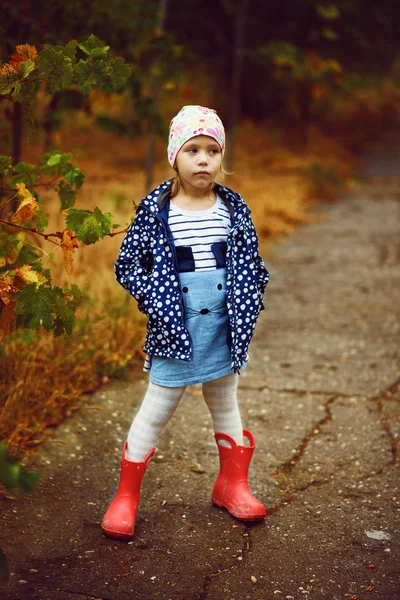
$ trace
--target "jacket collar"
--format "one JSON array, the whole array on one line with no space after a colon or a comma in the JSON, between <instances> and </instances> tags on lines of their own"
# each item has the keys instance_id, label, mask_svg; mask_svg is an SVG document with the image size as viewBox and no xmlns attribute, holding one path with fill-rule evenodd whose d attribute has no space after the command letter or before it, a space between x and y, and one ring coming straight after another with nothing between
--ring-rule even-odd
<instances>
[{"instance_id":1,"label":"jacket collar","mask_svg":"<svg viewBox=\"0 0 400 600\"><path fill-rule=\"evenodd\" d=\"M141 200L140 205L147 208L149 210L154 214L160 213L165 207L169 199L172 185L172 180L167 180L161 184ZM232 217L237 218L250 211L242 197L231 189L226 186L215 184L215 190L225 203Z\"/></svg>"}]
</instances>

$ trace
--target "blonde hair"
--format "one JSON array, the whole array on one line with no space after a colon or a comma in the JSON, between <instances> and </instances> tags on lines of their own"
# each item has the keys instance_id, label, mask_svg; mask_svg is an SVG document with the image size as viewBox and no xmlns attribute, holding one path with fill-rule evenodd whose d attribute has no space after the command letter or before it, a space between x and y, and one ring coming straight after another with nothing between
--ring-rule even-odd
<instances>
[{"instance_id":1,"label":"blonde hair","mask_svg":"<svg viewBox=\"0 0 400 600\"><path fill-rule=\"evenodd\" d=\"M174 168L176 175L172 180L171 193L171 199L177 196L183 184L178 171L176 167ZM218 178L222 183L226 176L233 174L226 171L221 164L220 173L218 174ZM212 182L210 192L214 189L216 182Z\"/></svg>"}]
</instances>

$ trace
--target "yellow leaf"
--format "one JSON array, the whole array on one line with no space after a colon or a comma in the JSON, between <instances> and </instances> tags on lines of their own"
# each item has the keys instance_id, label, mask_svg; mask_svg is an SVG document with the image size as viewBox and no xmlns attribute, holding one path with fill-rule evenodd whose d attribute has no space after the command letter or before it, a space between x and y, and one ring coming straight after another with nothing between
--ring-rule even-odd
<instances>
[{"instance_id":1,"label":"yellow leaf","mask_svg":"<svg viewBox=\"0 0 400 600\"><path fill-rule=\"evenodd\" d=\"M32 197L32 196L31 192L27 189L24 183L17 183L16 186L17 191L19 196L20 196L23 198L28 198Z\"/></svg>"},{"instance_id":2,"label":"yellow leaf","mask_svg":"<svg viewBox=\"0 0 400 600\"><path fill-rule=\"evenodd\" d=\"M16 50L18 55L22 56L24 60L30 60L28 59L34 60L37 58L38 54L35 46L27 44L23 44L25 45L20 45L16 46Z\"/></svg>"},{"instance_id":3,"label":"yellow leaf","mask_svg":"<svg viewBox=\"0 0 400 600\"><path fill-rule=\"evenodd\" d=\"M39 285L45 284L47 281L45 277L41 274L34 270L28 265L24 265L16 269L15 274L15 279L22 281L24 284L35 283Z\"/></svg>"},{"instance_id":4,"label":"yellow leaf","mask_svg":"<svg viewBox=\"0 0 400 600\"><path fill-rule=\"evenodd\" d=\"M24 197L17 210L10 218L11 222L16 223L21 223L25 221L29 221L34 218L39 207L37 201L31 196L24 196Z\"/></svg>"},{"instance_id":5,"label":"yellow leaf","mask_svg":"<svg viewBox=\"0 0 400 600\"><path fill-rule=\"evenodd\" d=\"M66 271L68 275L72 275L73 271L73 257L72 255L75 249L79 247L79 244L76 236L72 230L64 230L63 232L61 244L64 256L64 266Z\"/></svg>"}]
</instances>

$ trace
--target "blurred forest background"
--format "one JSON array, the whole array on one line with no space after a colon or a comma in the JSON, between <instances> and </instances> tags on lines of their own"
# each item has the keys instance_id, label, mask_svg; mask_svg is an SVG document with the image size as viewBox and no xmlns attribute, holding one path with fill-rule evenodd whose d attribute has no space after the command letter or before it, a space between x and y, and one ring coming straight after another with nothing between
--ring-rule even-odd
<instances>
[{"instance_id":1,"label":"blurred forest background","mask_svg":"<svg viewBox=\"0 0 400 600\"><path fill-rule=\"evenodd\" d=\"M395 0L385 0L373 5L366 0L236 0L111 0L16 2L2 0L0 24L0 234L1 238L0 265L0 438L16 449L32 449L40 443L43 429L57 425L79 406L79 399L112 377L121 377L141 369L144 321L131 298L115 283L113 267L124 232L134 216L134 208L147 191L173 175L166 159L166 139L170 120L184 104L199 104L215 108L225 124L228 136L226 167L233 173L225 183L241 192L251 207L260 237L274 242L300 224L313 219L313 203L335 200L345 188L356 184L359 152L398 124L400 100L400 14ZM94 61L107 52L124 59L131 73L124 85L96 84L94 73L82 67L71 75L72 40L90 40L79 48ZM65 220L74 205L92 219L100 208L103 230L96 245ZM57 315L46 320L43 298L76 284ZM22 199L39 202L40 210L24 219L12 218ZM33 296L38 304L26 307ZM16 186L24 183L29 193Z\"/></svg>"}]
</instances>

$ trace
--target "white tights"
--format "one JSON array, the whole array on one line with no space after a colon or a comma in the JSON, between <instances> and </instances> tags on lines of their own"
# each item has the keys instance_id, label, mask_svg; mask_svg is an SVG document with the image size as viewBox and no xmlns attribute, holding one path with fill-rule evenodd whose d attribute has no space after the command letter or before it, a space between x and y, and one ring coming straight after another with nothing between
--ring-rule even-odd
<instances>
[{"instance_id":1,"label":"white tights","mask_svg":"<svg viewBox=\"0 0 400 600\"><path fill-rule=\"evenodd\" d=\"M157 385L150 382L141 406L129 430L126 456L127 460L135 462L142 462L148 453L155 445L160 434L174 413L187 386L175 387L166 387ZM203 396L212 417L214 432L220 431L230 435L239 445L243 445L242 424L237 399L238 374L230 374L225 376L202 384Z\"/></svg>"}]
</instances>

